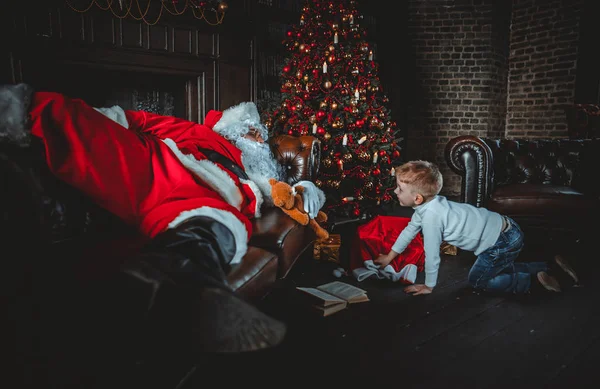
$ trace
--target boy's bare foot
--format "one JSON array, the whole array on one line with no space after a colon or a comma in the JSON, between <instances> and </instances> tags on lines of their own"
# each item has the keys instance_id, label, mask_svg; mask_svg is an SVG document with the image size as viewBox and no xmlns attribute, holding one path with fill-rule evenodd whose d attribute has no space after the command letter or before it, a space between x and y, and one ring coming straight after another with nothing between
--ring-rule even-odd
<instances>
[{"instance_id":1,"label":"boy's bare foot","mask_svg":"<svg viewBox=\"0 0 600 389\"><path fill-rule=\"evenodd\" d=\"M555 255L554 258L556 264L566 273L571 277L576 284L580 282L576 273L569 263L560 255Z\"/></svg>"},{"instance_id":2,"label":"boy's bare foot","mask_svg":"<svg viewBox=\"0 0 600 389\"><path fill-rule=\"evenodd\" d=\"M539 282L546 290L554 292L561 292L561 288L559 283L558 282L555 278L544 271L541 271L537 273L537 279Z\"/></svg>"}]
</instances>

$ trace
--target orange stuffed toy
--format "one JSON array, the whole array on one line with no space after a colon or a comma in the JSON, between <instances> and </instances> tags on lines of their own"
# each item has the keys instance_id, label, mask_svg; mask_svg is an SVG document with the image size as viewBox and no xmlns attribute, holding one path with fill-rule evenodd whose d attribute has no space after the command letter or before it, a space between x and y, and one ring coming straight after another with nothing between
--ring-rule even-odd
<instances>
[{"instance_id":1,"label":"orange stuffed toy","mask_svg":"<svg viewBox=\"0 0 600 389\"><path fill-rule=\"evenodd\" d=\"M325 240L329 238L329 232L321 227L319 223L327 221L327 215L320 210L316 218L311 219L308 214L304 209L304 205L302 195L304 188L300 185L296 185L295 188L284 182L272 178L268 181L271 185L271 193L274 205L278 207L294 220L303 225L309 225L315 232L319 240Z\"/></svg>"}]
</instances>

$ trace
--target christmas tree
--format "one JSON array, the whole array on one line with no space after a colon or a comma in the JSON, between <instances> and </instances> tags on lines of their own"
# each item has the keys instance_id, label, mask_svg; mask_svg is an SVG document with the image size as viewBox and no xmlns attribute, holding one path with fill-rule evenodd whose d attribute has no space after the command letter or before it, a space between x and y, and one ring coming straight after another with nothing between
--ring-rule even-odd
<instances>
[{"instance_id":1,"label":"christmas tree","mask_svg":"<svg viewBox=\"0 0 600 389\"><path fill-rule=\"evenodd\" d=\"M283 46L291 55L285 59L280 75L282 97L281 104L264 115L264 121L272 134L314 135L321 141L322 151L320 168L316 183L327 195L327 203L323 209L329 216L358 217L372 207L392 201L395 184L394 167L400 163L402 138L387 106L388 101L378 77L378 66L374 59L373 50L366 39L366 30L359 24L363 18L358 11L354 0L308 0L303 7L299 25L292 27L283 42Z\"/></svg>"}]
</instances>

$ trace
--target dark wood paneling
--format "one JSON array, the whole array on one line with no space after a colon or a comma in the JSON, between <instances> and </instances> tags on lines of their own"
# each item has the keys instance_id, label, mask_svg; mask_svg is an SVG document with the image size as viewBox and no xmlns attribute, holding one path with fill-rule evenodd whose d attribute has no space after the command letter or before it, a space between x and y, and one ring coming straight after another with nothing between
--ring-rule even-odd
<instances>
[{"instance_id":1,"label":"dark wood paneling","mask_svg":"<svg viewBox=\"0 0 600 389\"><path fill-rule=\"evenodd\" d=\"M26 15L25 23L26 31L27 35L31 36L52 37L51 13L50 9L42 7L32 7L31 11Z\"/></svg>"},{"instance_id":2,"label":"dark wood paneling","mask_svg":"<svg viewBox=\"0 0 600 389\"><path fill-rule=\"evenodd\" d=\"M59 16L59 36L66 40L78 41L82 41L85 39L84 32L84 18L83 14L77 13L71 10L59 9L57 12Z\"/></svg>"},{"instance_id":3,"label":"dark wood paneling","mask_svg":"<svg viewBox=\"0 0 600 389\"><path fill-rule=\"evenodd\" d=\"M143 26L141 22L129 20L122 20L120 24L120 33L121 37L120 41L120 45L127 48L143 48L143 41L142 34Z\"/></svg>"},{"instance_id":4,"label":"dark wood paneling","mask_svg":"<svg viewBox=\"0 0 600 389\"><path fill-rule=\"evenodd\" d=\"M215 55L214 44L214 34L198 32L197 37L197 51L199 55Z\"/></svg>"},{"instance_id":5,"label":"dark wood paneling","mask_svg":"<svg viewBox=\"0 0 600 389\"><path fill-rule=\"evenodd\" d=\"M221 59L235 61L241 61L250 60L252 57L252 39L245 39L221 34L219 38L219 56Z\"/></svg>"},{"instance_id":6,"label":"dark wood paneling","mask_svg":"<svg viewBox=\"0 0 600 389\"><path fill-rule=\"evenodd\" d=\"M248 34L210 26L203 22L166 15L163 24L149 25L131 18L119 19L110 12L92 7L89 12L79 13L69 8L64 1L56 0L46 8L36 8L34 13L26 7L15 7L6 12L0 12L0 21L6 36L15 36L4 56L0 57L0 80L7 82L28 82L49 89L68 90L77 95L97 91L99 96L118 94L117 100L121 101L128 91L146 92L143 84L151 82L153 90L161 91L160 87L185 98L183 114L191 120L201 121L209 109L223 109L243 101L253 100L254 86L253 34L248 30ZM220 40L222 44L220 56L217 44ZM229 36L220 38L228 30ZM27 31L26 26L36 26ZM221 67L221 77L216 72Z\"/></svg>"},{"instance_id":7,"label":"dark wood paneling","mask_svg":"<svg viewBox=\"0 0 600 389\"><path fill-rule=\"evenodd\" d=\"M115 20L111 17L109 13L104 13L91 16L91 20L92 32L91 30L92 41L97 44L115 45L116 41L115 36Z\"/></svg>"},{"instance_id":8,"label":"dark wood paneling","mask_svg":"<svg viewBox=\"0 0 600 389\"><path fill-rule=\"evenodd\" d=\"M150 50L156 50L167 51L168 49L167 38L168 40L168 30L166 26L158 25L152 25L154 26L149 26L148 30L149 34L149 44L148 46Z\"/></svg>"},{"instance_id":9,"label":"dark wood paneling","mask_svg":"<svg viewBox=\"0 0 600 389\"><path fill-rule=\"evenodd\" d=\"M187 29L173 28L173 50L175 53L190 54L192 53L192 34L191 30Z\"/></svg>"},{"instance_id":10,"label":"dark wood paneling","mask_svg":"<svg viewBox=\"0 0 600 389\"><path fill-rule=\"evenodd\" d=\"M220 107L225 108L252 99L250 83L251 75L248 67L225 63L220 63L219 68L219 84L221 92L220 99Z\"/></svg>"}]
</instances>

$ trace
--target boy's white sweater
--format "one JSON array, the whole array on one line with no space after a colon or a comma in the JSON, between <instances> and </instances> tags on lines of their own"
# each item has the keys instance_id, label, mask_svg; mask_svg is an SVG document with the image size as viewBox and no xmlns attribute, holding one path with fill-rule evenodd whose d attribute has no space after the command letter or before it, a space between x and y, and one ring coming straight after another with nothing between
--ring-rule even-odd
<instances>
[{"instance_id":1,"label":"boy's white sweater","mask_svg":"<svg viewBox=\"0 0 600 389\"><path fill-rule=\"evenodd\" d=\"M427 202L414 208L414 213L409 223L400 234L392 247L393 251L400 253L406 248L420 230L423 234L425 257L425 285L432 288L437 284L438 271L440 262L440 244L444 241L461 249L473 252L478 255L496 243L501 231L503 223L501 214L482 208L478 208L469 204L450 201L443 196L438 195Z\"/></svg>"}]
</instances>

